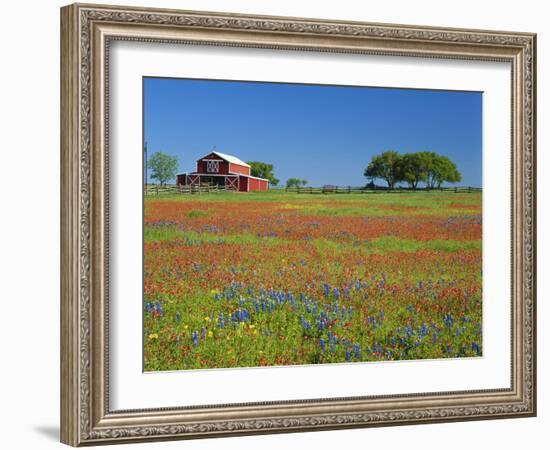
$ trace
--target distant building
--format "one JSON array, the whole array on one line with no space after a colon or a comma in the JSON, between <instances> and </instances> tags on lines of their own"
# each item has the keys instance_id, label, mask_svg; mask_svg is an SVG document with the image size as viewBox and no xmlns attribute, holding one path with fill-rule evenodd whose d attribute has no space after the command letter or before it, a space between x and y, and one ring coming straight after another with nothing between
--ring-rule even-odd
<instances>
[{"instance_id":1,"label":"distant building","mask_svg":"<svg viewBox=\"0 0 550 450\"><path fill-rule=\"evenodd\" d=\"M260 191L268 191L268 180L263 178L254 177L250 175L250 166L238 158L234 156L214 151L196 161L197 165L196 171L177 174L177 184L187 186L197 186L207 184L211 186L218 186L230 190L243 192Z\"/></svg>"}]
</instances>

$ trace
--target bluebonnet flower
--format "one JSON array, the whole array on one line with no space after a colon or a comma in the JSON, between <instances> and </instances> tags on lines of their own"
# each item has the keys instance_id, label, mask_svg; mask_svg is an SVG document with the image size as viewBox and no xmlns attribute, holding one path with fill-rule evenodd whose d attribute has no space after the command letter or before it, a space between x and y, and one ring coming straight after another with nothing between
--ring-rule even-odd
<instances>
[{"instance_id":1,"label":"bluebonnet flower","mask_svg":"<svg viewBox=\"0 0 550 450\"><path fill-rule=\"evenodd\" d=\"M425 324L424 323L420 334L422 338L423 337L425 336L429 333L429 329L427 325Z\"/></svg>"},{"instance_id":2,"label":"bluebonnet flower","mask_svg":"<svg viewBox=\"0 0 550 450\"><path fill-rule=\"evenodd\" d=\"M354 355L354 356L356 359L360 359L361 357L361 350L360 345L356 343L353 347Z\"/></svg>"},{"instance_id":3,"label":"bluebonnet flower","mask_svg":"<svg viewBox=\"0 0 550 450\"><path fill-rule=\"evenodd\" d=\"M322 338L320 338L319 343L321 350L324 351L325 349L325 340Z\"/></svg>"},{"instance_id":4,"label":"bluebonnet flower","mask_svg":"<svg viewBox=\"0 0 550 450\"><path fill-rule=\"evenodd\" d=\"M191 336L191 340L192 340L194 346L198 346L199 342L199 336L197 331L194 331Z\"/></svg>"},{"instance_id":5,"label":"bluebonnet flower","mask_svg":"<svg viewBox=\"0 0 550 450\"><path fill-rule=\"evenodd\" d=\"M346 355L345 353L346 361L348 361L348 363L351 359L351 354L350 349L348 346L346 349Z\"/></svg>"},{"instance_id":6,"label":"bluebonnet flower","mask_svg":"<svg viewBox=\"0 0 550 450\"><path fill-rule=\"evenodd\" d=\"M446 313L443 319L443 324L449 328L452 328L453 322L453 318L451 314L449 312L447 315Z\"/></svg>"},{"instance_id":7,"label":"bluebonnet flower","mask_svg":"<svg viewBox=\"0 0 550 450\"><path fill-rule=\"evenodd\" d=\"M323 319L319 319L317 322L317 327L320 332L322 332L326 327L325 321Z\"/></svg>"},{"instance_id":8,"label":"bluebonnet flower","mask_svg":"<svg viewBox=\"0 0 550 450\"><path fill-rule=\"evenodd\" d=\"M300 317L300 321L302 326L306 332L309 332L311 329L311 323L303 318L302 314Z\"/></svg>"},{"instance_id":9,"label":"bluebonnet flower","mask_svg":"<svg viewBox=\"0 0 550 450\"><path fill-rule=\"evenodd\" d=\"M179 325L181 322L181 315L179 311L176 314L176 321Z\"/></svg>"}]
</instances>

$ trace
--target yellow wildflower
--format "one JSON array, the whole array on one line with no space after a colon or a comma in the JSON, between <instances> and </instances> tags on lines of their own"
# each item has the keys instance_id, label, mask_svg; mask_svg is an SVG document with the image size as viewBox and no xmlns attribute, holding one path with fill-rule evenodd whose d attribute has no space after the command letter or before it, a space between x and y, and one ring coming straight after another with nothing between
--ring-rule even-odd
<instances>
[{"instance_id":1,"label":"yellow wildflower","mask_svg":"<svg viewBox=\"0 0 550 450\"><path fill-rule=\"evenodd\" d=\"M148 336L149 340L158 339L158 335L157 333L153 333Z\"/></svg>"},{"instance_id":2,"label":"yellow wildflower","mask_svg":"<svg viewBox=\"0 0 550 450\"><path fill-rule=\"evenodd\" d=\"M213 336L213 332L211 331L208 332L208 337L212 337Z\"/></svg>"}]
</instances>

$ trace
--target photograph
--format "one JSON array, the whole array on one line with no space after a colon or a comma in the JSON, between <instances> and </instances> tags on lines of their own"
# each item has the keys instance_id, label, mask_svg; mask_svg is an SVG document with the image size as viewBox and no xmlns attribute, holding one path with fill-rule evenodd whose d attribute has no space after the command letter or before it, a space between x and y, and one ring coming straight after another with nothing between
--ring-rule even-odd
<instances>
[{"instance_id":1,"label":"photograph","mask_svg":"<svg viewBox=\"0 0 550 450\"><path fill-rule=\"evenodd\" d=\"M347 364L483 357L482 247L483 153L483 92L470 91L179 78L143 77L143 368L144 372L327 364Z\"/></svg>"}]
</instances>

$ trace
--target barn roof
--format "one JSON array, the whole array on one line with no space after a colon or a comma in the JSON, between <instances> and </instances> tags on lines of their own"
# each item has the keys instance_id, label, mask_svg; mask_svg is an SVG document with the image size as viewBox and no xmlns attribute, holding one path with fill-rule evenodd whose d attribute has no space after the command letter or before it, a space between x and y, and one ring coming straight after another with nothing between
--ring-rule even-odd
<instances>
[{"instance_id":1,"label":"barn roof","mask_svg":"<svg viewBox=\"0 0 550 450\"><path fill-rule=\"evenodd\" d=\"M215 154L219 157L227 161L227 162L247 167L251 167L249 165L240 159L232 155L227 154L216 151L215 151L208 153L210 154L214 153Z\"/></svg>"}]
</instances>

